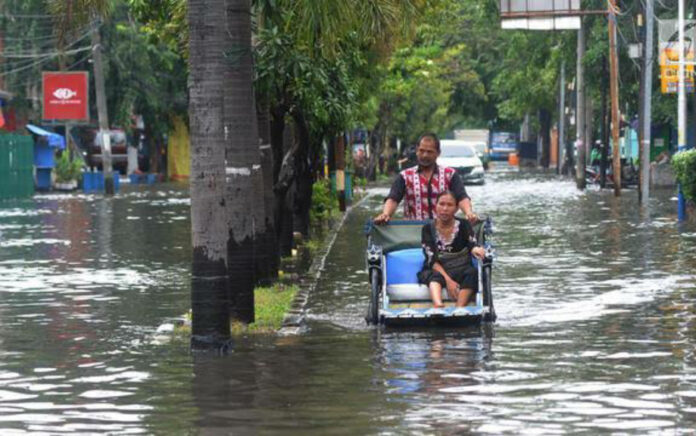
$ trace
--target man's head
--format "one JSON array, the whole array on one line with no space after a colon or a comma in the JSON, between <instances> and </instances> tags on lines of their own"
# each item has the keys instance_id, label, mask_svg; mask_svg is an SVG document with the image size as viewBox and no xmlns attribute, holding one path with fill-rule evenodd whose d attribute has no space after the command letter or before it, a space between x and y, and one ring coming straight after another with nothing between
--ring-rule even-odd
<instances>
[{"instance_id":1,"label":"man's head","mask_svg":"<svg viewBox=\"0 0 696 436\"><path fill-rule=\"evenodd\" d=\"M432 133L424 133L419 139L416 154L419 166L427 168L434 166L436 162L437 158L440 154L440 141L436 134Z\"/></svg>"}]
</instances>

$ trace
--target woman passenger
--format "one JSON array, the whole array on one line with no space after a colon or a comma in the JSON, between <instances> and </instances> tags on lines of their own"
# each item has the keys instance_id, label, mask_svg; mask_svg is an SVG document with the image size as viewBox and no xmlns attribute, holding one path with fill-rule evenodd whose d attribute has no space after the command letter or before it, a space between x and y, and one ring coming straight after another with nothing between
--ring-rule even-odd
<instances>
[{"instance_id":1,"label":"woman passenger","mask_svg":"<svg viewBox=\"0 0 696 436\"><path fill-rule=\"evenodd\" d=\"M433 304L436 309L444 307L442 300L442 289L445 288L450 298L456 302L456 307L462 307L466 306L476 291L478 283L477 269L472 265L471 254L481 260L485 255L485 249L478 245L471 225L467 220L459 219L454 216L458 208L455 196L452 192L446 191L439 194L436 201L436 218L422 227L422 244L425 257L425 261L422 269L418 274L419 282L428 286Z\"/></svg>"}]
</instances>

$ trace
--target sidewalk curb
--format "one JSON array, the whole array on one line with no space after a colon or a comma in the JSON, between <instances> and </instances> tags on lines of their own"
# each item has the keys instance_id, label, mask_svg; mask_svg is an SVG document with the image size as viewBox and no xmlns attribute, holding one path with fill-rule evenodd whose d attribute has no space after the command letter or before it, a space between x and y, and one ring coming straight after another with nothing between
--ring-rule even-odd
<instances>
[{"instance_id":1,"label":"sidewalk curb","mask_svg":"<svg viewBox=\"0 0 696 436\"><path fill-rule=\"evenodd\" d=\"M334 244L338 234L347 218L354 208L363 203L371 194L367 194L356 203L348 207L336 227L332 229L331 234L324 238L322 248L316 254L309 268L299 279L299 289L291 305L290 310L286 314L283 320L281 328L276 332L280 335L296 335L302 333L305 320L305 309L310 293L315 289L324 267L326 259Z\"/></svg>"}]
</instances>

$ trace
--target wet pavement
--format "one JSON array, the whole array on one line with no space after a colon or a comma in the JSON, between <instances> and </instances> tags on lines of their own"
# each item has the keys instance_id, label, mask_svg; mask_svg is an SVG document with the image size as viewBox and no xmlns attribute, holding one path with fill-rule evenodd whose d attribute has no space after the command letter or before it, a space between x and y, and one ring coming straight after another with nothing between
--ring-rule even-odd
<instances>
[{"instance_id":1,"label":"wet pavement","mask_svg":"<svg viewBox=\"0 0 696 436\"><path fill-rule=\"evenodd\" d=\"M362 226L377 211L386 189L372 189L371 196L353 210L327 259L325 271L309 301L307 333L294 337L238 340L235 352L227 357L191 356L185 345L154 345L150 339L159 324L188 310L190 261L189 203L185 186L127 187L116 198L71 194L42 194L30 200L0 203L0 423L1 434L83 434L88 433L139 434L421 434L564 434L568 433L689 434L696 425L696 227L677 225L673 191L656 191L648 212L638 208L634 190L616 199L611 191L578 193L572 182L548 175L495 171L484 186L468 188L476 210L494 217L497 255L493 285L498 323L482 328L391 331L365 326L364 319L369 294L364 264Z\"/></svg>"}]
</instances>

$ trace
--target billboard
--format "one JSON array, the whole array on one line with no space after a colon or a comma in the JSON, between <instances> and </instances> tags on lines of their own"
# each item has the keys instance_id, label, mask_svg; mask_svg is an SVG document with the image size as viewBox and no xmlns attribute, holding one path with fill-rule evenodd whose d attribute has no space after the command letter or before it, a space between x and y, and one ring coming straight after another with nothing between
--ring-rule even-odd
<instances>
[{"instance_id":1,"label":"billboard","mask_svg":"<svg viewBox=\"0 0 696 436\"><path fill-rule=\"evenodd\" d=\"M85 70L75 72L44 72L42 76L43 100L43 120L69 121L89 121L89 101L88 74Z\"/></svg>"},{"instance_id":2,"label":"billboard","mask_svg":"<svg viewBox=\"0 0 696 436\"><path fill-rule=\"evenodd\" d=\"M678 90L678 63L679 59L678 42L678 20L659 20L658 34L659 46L659 57L661 88L662 93L676 93ZM694 59L696 36L696 20L685 20L684 39L685 63L685 84L687 92L694 92Z\"/></svg>"},{"instance_id":3,"label":"billboard","mask_svg":"<svg viewBox=\"0 0 696 436\"><path fill-rule=\"evenodd\" d=\"M581 0L500 0L499 4L501 19L501 28L506 29L547 30L556 30L579 29L581 24L580 16L581 12Z\"/></svg>"}]
</instances>

